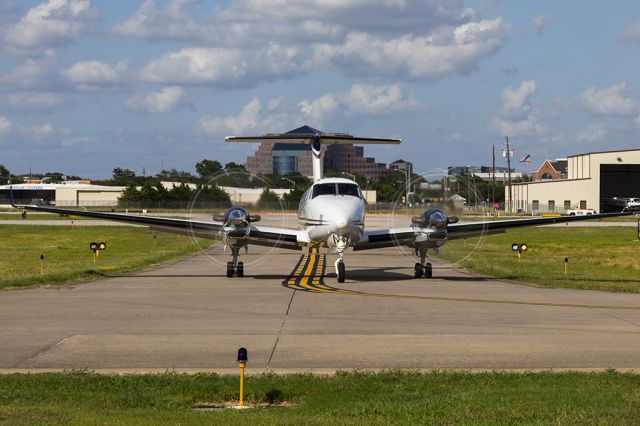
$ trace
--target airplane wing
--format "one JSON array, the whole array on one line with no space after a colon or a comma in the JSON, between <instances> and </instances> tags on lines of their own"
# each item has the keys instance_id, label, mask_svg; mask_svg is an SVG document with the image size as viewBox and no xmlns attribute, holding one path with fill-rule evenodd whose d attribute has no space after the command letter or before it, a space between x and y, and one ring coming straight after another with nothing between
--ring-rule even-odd
<instances>
[{"instance_id":1,"label":"airplane wing","mask_svg":"<svg viewBox=\"0 0 640 426\"><path fill-rule=\"evenodd\" d=\"M528 226L536 226L585 220L591 220L632 215L628 211L619 213L609 213L579 216L568 216L541 218L532 218L508 220L492 220L462 223L456 223L447 225L446 231L431 231L426 228L412 227L366 231L361 241L354 246L354 251L364 250L402 245L412 246L417 237L429 233L445 233L437 237L443 237L447 240L451 240L498 233L502 233L507 229Z\"/></svg>"},{"instance_id":2,"label":"airplane wing","mask_svg":"<svg viewBox=\"0 0 640 426\"><path fill-rule=\"evenodd\" d=\"M217 240L221 240L224 232L223 223L171 218L152 217L140 215L102 212L82 211L78 210L26 205L15 205L15 207L27 210L100 219L147 226L154 230L184 235L189 235L201 238ZM299 250L308 239L303 231L281 228L250 226L248 239L250 244Z\"/></svg>"}]
</instances>

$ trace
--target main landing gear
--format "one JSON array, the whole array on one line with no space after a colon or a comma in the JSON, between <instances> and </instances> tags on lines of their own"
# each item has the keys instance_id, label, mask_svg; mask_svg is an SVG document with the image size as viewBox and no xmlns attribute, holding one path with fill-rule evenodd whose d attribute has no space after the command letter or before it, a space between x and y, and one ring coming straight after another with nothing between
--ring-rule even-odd
<instances>
[{"instance_id":1,"label":"main landing gear","mask_svg":"<svg viewBox=\"0 0 640 426\"><path fill-rule=\"evenodd\" d=\"M336 269L337 281L342 284L345 280L346 276L345 265L343 259L338 259L335 264Z\"/></svg>"},{"instance_id":2,"label":"main landing gear","mask_svg":"<svg viewBox=\"0 0 640 426\"><path fill-rule=\"evenodd\" d=\"M234 272L237 277L244 277L244 267L243 262L238 262L238 258L240 247L236 247L232 246L231 248L232 252L232 261L228 262L227 263L226 277L230 278L234 276Z\"/></svg>"},{"instance_id":3,"label":"main landing gear","mask_svg":"<svg viewBox=\"0 0 640 426\"><path fill-rule=\"evenodd\" d=\"M420 255L420 263L415 263L414 270L414 274L415 278L420 278L424 276L426 278L432 278L433 269L431 263L426 262L427 254L427 249L416 248L416 255Z\"/></svg>"}]
</instances>

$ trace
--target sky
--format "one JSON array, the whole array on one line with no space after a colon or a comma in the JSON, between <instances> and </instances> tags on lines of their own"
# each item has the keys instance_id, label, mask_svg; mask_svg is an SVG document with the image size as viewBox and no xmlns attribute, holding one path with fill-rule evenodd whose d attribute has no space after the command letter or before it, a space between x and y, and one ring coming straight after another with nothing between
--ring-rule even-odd
<instances>
[{"instance_id":1,"label":"sky","mask_svg":"<svg viewBox=\"0 0 640 426\"><path fill-rule=\"evenodd\" d=\"M508 136L517 159L531 153L532 163L515 163L520 172L535 169L545 160L586 152L640 147L640 3L631 0L611 2L584 0L551 1L447 0L149 0L139 1L73 0L24 1L0 0L0 162L15 173L58 171L95 179L109 177L116 166L153 174L164 168L193 171L195 163L205 158L242 163L257 147L251 144L224 144L225 135L245 136L287 131L306 124L326 132L345 132L356 136L402 138L402 145L365 147L365 153L387 163L400 158L414 162L414 171L430 177L453 165L490 165L492 146L496 146L500 167L504 138Z\"/></svg>"}]
</instances>

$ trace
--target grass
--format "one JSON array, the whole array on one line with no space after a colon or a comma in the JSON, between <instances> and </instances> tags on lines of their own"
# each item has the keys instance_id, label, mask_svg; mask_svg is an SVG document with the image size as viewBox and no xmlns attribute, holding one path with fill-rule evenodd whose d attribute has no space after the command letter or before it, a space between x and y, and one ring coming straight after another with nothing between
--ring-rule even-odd
<instances>
[{"instance_id":1,"label":"grass","mask_svg":"<svg viewBox=\"0 0 640 426\"><path fill-rule=\"evenodd\" d=\"M640 414L640 375L612 371L597 373L503 373L435 372L425 373L392 371L377 373L343 372L333 376L316 376L308 374L248 376L246 382L246 398L249 403L273 404L246 411L222 410L199 412L191 409L195 404L237 401L238 377L209 374L184 375L168 373L157 375L101 375L85 372L0 375L0 422L13 425L28 424L287 424L323 425L331 423L346 424L637 424Z\"/></svg>"},{"instance_id":2,"label":"grass","mask_svg":"<svg viewBox=\"0 0 640 426\"><path fill-rule=\"evenodd\" d=\"M474 238L468 239L466 248L463 240L450 241L440 251L440 258L456 264L474 273L541 286L639 293L640 289L640 245L637 228L631 227L545 227L508 230L505 234L492 235L485 238ZM511 243L527 243L529 247L528 251L522 254L522 260L518 261L517 255L511 251ZM564 258L569 258L568 273L564 274Z\"/></svg>"},{"instance_id":3,"label":"grass","mask_svg":"<svg viewBox=\"0 0 640 426\"><path fill-rule=\"evenodd\" d=\"M19 287L23 288L41 285L56 285L85 280L137 270L175 258L193 253L211 243L207 240L194 240L189 237L162 233L155 234L145 228L129 227L77 227L18 225L0 225L0 289L4 288ZM108 248L99 255L95 264L89 242L107 242ZM45 257L44 273L40 273L40 255Z\"/></svg>"}]
</instances>

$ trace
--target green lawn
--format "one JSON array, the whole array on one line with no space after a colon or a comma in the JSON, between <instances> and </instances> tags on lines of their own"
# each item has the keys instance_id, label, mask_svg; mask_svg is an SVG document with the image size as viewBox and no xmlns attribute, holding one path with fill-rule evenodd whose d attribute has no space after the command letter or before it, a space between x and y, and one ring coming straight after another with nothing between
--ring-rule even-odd
<instances>
[{"instance_id":1,"label":"green lawn","mask_svg":"<svg viewBox=\"0 0 640 426\"><path fill-rule=\"evenodd\" d=\"M309 374L249 376L246 381L246 398L249 404L266 404L260 408L242 411L222 410L199 412L192 410L193 405L234 403L238 396L238 380L237 376L163 374L159 375L100 375L84 372L0 375L0 422L13 425L28 424L290 424L318 425L331 424L484 424L637 424L640 417L640 375L611 371L596 373L499 373L436 372L424 373L391 371L379 373L339 373L335 376L314 376Z\"/></svg>"},{"instance_id":2,"label":"green lawn","mask_svg":"<svg viewBox=\"0 0 640 426\"><path fill-rule=\"evenodd\" d=\"M155 264L192 253L212 243L207 240L195 240L189 237L163 233L153 233L145 228L112 226L83 227L15 225L0 225L0 288L19 287L30 287L40 285L56 285L136 270ZM98 256L94 264L93 254L89 247L89 242L107 242L108 248ZM40 274L40 254L45 256L44 274Z\"/></svg>"},{"instance_id":3,"label":"green lawn","mask_svg":"<svg viewBox=\"0 0 640 426\"><path fill-rule=\"evenodd\" d=\"M544 286L640 293L640 246L637 229L633 227L596 227L590 228L566 227L538 227L509 230L505 233L486 237L468 239L466 248L463 240L450 241L440 251L440 258L458 265L472 272L493 277ZM522 254L522 260L518 261L517 255L511 251L511 243L524 243L529 245L528 251ZM569 259L568 274L564 274L564 257Z\"/></svg>"}]
</instances>

